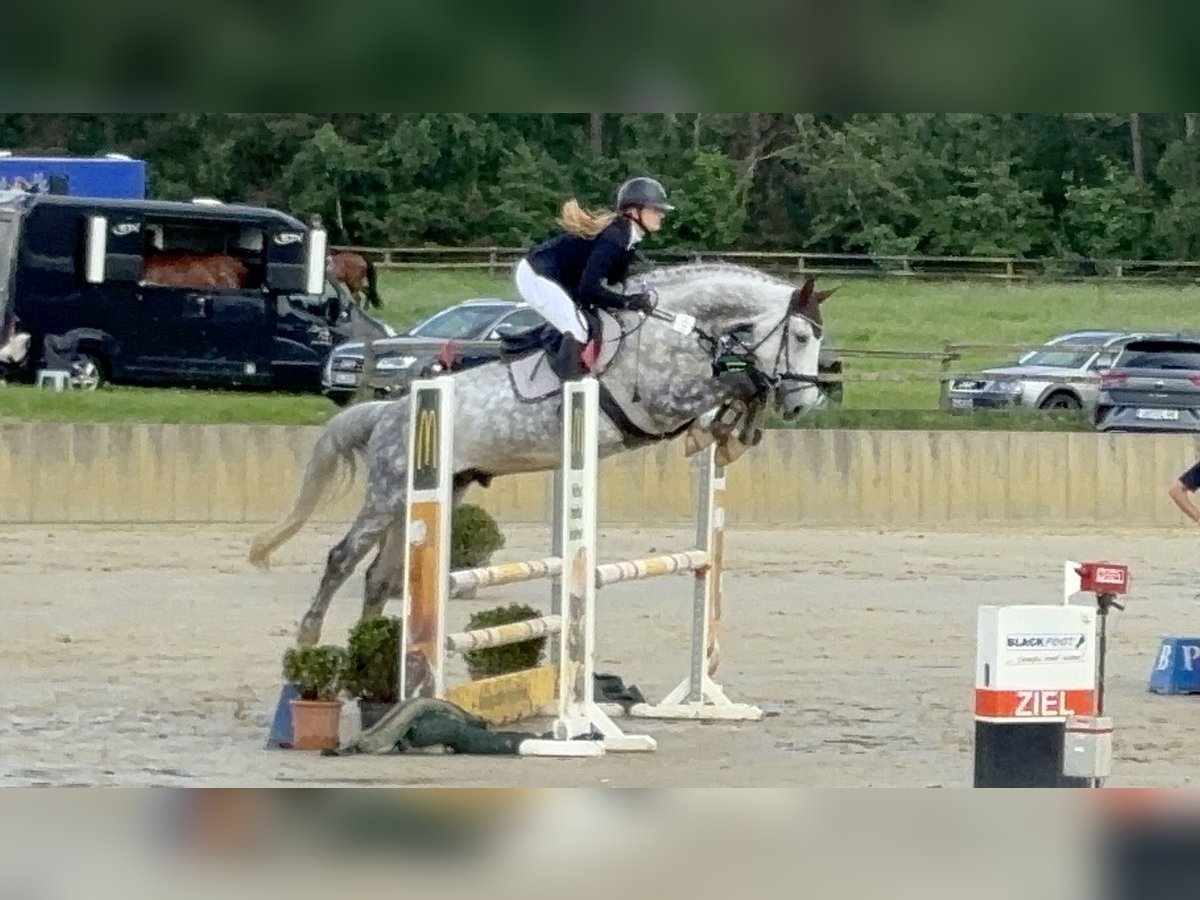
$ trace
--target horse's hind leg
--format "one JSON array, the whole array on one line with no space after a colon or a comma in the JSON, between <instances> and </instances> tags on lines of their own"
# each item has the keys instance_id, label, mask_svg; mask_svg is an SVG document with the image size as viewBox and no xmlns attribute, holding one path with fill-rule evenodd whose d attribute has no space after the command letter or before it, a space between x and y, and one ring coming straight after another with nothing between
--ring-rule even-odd
<instances>
[{"instance_id":1,"label":"horse's hind leg","mask_svg":"<svg viewBox=\"0 0 1200 900\"><path fill-rule=\"evenodd\" d=\"M362 618L367 618L383 615L388 599L403 597L405 589L406 563L405 522L402 517L395 520L384 533L379 549L366 574ZM461 502L462 496L466 493L467 483L454 488L452 496L451 520L448 524L452 527L452 512Z\"/></svg>"},{"instance_id":2,"label":"horse's hind leg","mask_svg":"<svg viewBox=\"0 0 1200 900\"><path fill-rule=\"evenodd\" d=\"M406 566L405 525L403 518L398 518L385 532L378 552L366 574L362 618L382 615L388 599L403 597L405 587ZM465 483L460 486L456 485L453 491L451 512L460 504L469 484Z\"/></svg>"},{"instance_id":3,"label":"horse's hind leg","mask_svg":"<svg viewBox=\"0 0 1200 900\"><path fill-rule=\"evenodd\" d=\"M311 646L318 642L326 613L334 595L362 559L379 540L394 518L394 511L369 507L363 509L344 538L335 545L328 554L325 571L311 605L301 621L296 643L301 646Z\"/></svg>"},{"instance_id":4,"label":"horse's hind leg","mask_svg":"<svg viewBox=\"0 0 1200 900\"><path fill-rule=\"evenodd\" d=\"M362 618L381 616L389 599L403 596L405 571L405 528L403 520L396 520L385 532L378 552L366 574Z\"/></svg>"}]
</instances>

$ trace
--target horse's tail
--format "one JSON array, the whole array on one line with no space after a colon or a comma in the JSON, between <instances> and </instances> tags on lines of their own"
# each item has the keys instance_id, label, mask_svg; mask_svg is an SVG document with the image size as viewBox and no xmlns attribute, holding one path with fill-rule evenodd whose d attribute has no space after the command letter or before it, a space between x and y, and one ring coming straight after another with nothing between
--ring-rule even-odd
<instances>
[{"instance_id":1,"label":"horse's tail","mask_svg":"<svg viewBox=\"0 0 1200 900\"><path fill-rule=\"evenodd\" d=\"M352 477L355 466L355 454L363 451L380 416L389 401L377 401L354 405L339 413L328 422L313 449L301 481L299 493L290 513L272 528L253 539L248 558L253 565L263 568L267 567L271 553L297 533L315 510L344 463Z\"/></svg>"},{"instance_id":2,"label":"horse's tail","mask_svg":"<svg viewBox=\"0 0 1200 900\"><path fill-rule=\"evenodd\" d=\"M366 294L369 304L376 308L381 308L383 304L377 289L377 274L375 264L369 259L365 259L367 276L367 290Z\"/></svg>"}]
</instances>

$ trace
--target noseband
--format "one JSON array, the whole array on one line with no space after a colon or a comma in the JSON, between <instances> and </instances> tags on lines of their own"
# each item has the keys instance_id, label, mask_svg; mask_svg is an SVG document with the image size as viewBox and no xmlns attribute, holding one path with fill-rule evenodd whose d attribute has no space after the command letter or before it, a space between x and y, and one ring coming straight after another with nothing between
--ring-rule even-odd
<instances>
[{"instance_id":1,"label":"noseband","mask_svg":"<svg viewBox=\"0 0 1200 900\"><path fill-rule=\"evenodd\" d=\"M760 348L778 332L782 332L779 344L771 371L763 374L773 388L784 382L795 382L811 385L817 385L819 380L817 376L804 375L780 370L790 357L791 344L793 337L787 325L791 316L797 316L808 322L813 332L813 337L818 340L822 337L823 329L820 323L803 314L789 312L760 340L752 345L748 344L735 334L728 335L731 341L756 358Z\"/></svg>"}]
</instances>

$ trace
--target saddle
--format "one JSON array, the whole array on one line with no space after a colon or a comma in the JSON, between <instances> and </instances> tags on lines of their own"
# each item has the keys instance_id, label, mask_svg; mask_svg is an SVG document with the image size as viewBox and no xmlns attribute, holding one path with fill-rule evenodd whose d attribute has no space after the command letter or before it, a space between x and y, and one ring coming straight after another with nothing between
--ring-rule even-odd
<instances>
[{"instance_id":1,"label":"saddle","mask_svg":"<svg viewBox=\"0 0 1200 900\"><path fill-rule=\"evenodd\" d=\"M501 359L507 367L516 397L525 402L538 402L560 392L563 381L573 377L563 353L563 335L550 324L543 325L530 330L501 339ZM625 334L620 321L614 316L605 312L588 312L592 340L583 350L591 375L598 377L608 370L623 347Z\"/></svg>"}]
</instances>

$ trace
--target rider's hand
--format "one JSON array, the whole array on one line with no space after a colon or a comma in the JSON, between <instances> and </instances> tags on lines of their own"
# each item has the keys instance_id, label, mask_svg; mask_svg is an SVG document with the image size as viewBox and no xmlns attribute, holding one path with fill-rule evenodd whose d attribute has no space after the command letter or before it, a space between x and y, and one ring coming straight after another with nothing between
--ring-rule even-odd
<instances>
[{"instance_id":1,"label":"rider's hand","mask_svg":"<svg viewBox=\"0 0 1200 900\"><path fill-rule=\"evenodd\" d=\"M626 301L627 308L644 313L648 315L653 312L654 306L649 293L642 292L633 294L627 296Z\"/></svg>"}]
</instances>

